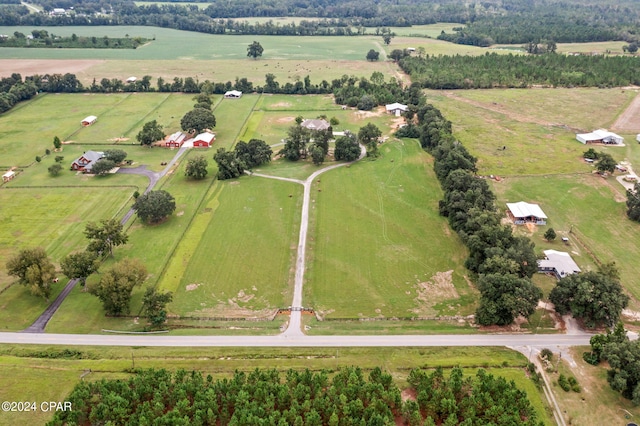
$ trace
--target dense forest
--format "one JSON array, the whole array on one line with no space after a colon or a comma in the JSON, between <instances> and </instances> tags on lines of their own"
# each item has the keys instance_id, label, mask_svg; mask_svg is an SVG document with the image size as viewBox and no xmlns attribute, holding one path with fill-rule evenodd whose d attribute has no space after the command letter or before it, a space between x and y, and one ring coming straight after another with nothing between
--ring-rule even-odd
<instances>
[{"instance_id":1,"label":"dense forest","mask_svg":"<svg viewBox=\"0 0 640 426\"><path fill-rule=\"evenodd\" d=\"M455 367L447 378L441 368L429 373L418 370L411 371L408 380L416 397L403 403L399 388L394 384L392 376L378 368L373 369L366 379L360 367L343 368L331 377L327 371L318 372L289 370L283 379L277 370L255 370L249 373L237 372L229 379L214 380L211 376L204 377L198 372L155 370L141 370L128 380L101 380L96 382L84 381L78 384L66 400L71 402L73 410L57 412L49 425L80 424L148 425L153 424L190 425L300 425L375 425L396 425L396 418L410 425L475 425L498 424L537 426L542 424L524 392L518 389L513 383L479 370L475 376L465 378L461 369Z\"/></svg>"},{"instance_id":2,"label":"dense forest","mask_svg":"<svg viewBox=\"0 0 640 426\"><path fill-rule=\"evenodd\" d=\"M184 5L180 3L135 5L133 1L37 0L46 13L31 14L25 6L4 5L0 20L0 25L147 25L218 34L330 35L363 35L362 27L406 26L448 22L461 24L456 34L442 34L440 38L457 43L487 46L496 43L523 43L550 40L557 42L583 42L612 40L639 41L640 6L637 2L606 0L599 2L548 0L487 0L475 3L468 3L457 0L271 0L267 1L239 0L232 2L225 0L212 0L205 9L200 9L195 5ZM280 25L272 23L250 24L243 19L247 17L281 17L286 16L307 18L305 23ZM69 13L59 16L46 14L54 8L65 8Z\"/></svg>"},{"instance_id":3,"label":"dense forest","mask_svg":"<svg viewBox=\"0 0 640 426\"><path fill-rule=\"evenodd\" d=\"M519 87L524 88L536 85L571 87L616 87L640 84L640 63L635 56L623 56L609 57L601 55L566 55L550 53L541 55L521 55L488 53L480 56L434 56L423 58L412 56L406 56L399 60L400 67L411 76L414 82L425 88L442 89L458 89L503 87L510 88Z\"/></svg>"}]
</instances>

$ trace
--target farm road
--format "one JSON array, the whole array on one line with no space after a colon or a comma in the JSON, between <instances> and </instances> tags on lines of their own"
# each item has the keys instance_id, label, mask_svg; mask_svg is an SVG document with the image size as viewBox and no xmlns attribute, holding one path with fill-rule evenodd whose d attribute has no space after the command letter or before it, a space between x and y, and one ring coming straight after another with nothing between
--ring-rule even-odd
<instances>
[{"instance_id":1,"label":"farm road","mask_svg":"<svg viewBox=\"0 0 640 426\"><path fill-rule=\"evenodd\" d=\"M612 126L611 125L612 130L624 133L633 133L640 132L640 111L640 93L633 100L625 111L621 114L618 117Z\"/></svg>"},{"instance_id":2,"label":"farm road","mask_svg":"<svg viewBox=\"0 0 640 426\"><path fill-rule=\"evenodd\" d=\"M64 300L76 285L78 281L77 279L72 279L67 284L60 294L34 322L26 329L22 331L25 333L43 333L47 324L58 309ZM144 192L145 194L152 190L160 179L169 172L177 161L186 151L189 147L181 147L173 158L161 172L153 172L147 169L144 165L128 169L119 169L117 173L143 175L149 178L149 184ZM134 210L130 209L121 220L121 224L126 224L133 214Z\"/></svg>"},{"instance_id":3,"label":"farm road","mask_svg":"<svg viewBox=\"0 0 640 426\"><path fill-rule=\"evenodd\" d=\"M290 319L287 328L282 335L287 336L302 336L301 321L302 297L306 257L306 244L308 229L311 186L314 179L326 172L352 163L340 163L318 170L312 174L304 181L287 178L246 172L252 176L267 178L302 184L304 188L299 237L297 252L294 285L294 293L291 306ZM361 160L366 154L366 148L361 144L361 152L359 157L355 161Z\"/></svg>"}]
</instances>

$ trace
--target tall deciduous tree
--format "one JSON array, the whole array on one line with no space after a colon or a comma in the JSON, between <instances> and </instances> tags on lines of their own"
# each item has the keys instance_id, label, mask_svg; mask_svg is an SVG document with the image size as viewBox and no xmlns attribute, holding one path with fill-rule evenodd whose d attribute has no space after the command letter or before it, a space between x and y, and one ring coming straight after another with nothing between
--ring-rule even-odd
<instances>
[{"instance_id":1,"label":"tall deciduous tree","mask_svg":"<svg viewBox=\"0 0 640 426\"><path fill-rule=\"evenodd\" d=\"M141 145L145 145L149 146L153 143L160 140L164 139L165 135L163 128L156 120L151 120L153 121L148 122L143 125L143 129L138 133L136 137L138 141Z\"/></svg>"},{"instance_id":2,"label":"tall deciduous tree","mask_svg":"<svg viewBox=\"0 0 640 426\"><path fill-rule=\"evenodd\" d=\"M379 128L372 123L369 123L363 127L359 130L357 139L359 143L365 145L367 149L367 156L372 157L378 157L378 140L382 134Z\"/></svg>"},{"instance_id":3,"label":"tall deciduous tree","mask_svg":"<svg viewBox=\"0 0 640 426\"><path fill-rule=\"evenodd\" d=\"M208 173L207 166L208 168L208 163L204 156L201 155L194 158L188 160L185 170L185 175L194 179L199 180L204 179Z\"/></svg>"},{"instance_id":4,"label":"tall deciduous tree","mask_svg":"<svg viewBox=\"0 0 640 426\"><path fill-rule=\"evenodd\" d=\"M598 154L599 160L595 168L601 173L607 172L612 173L614 172L616 164L617 164L611 155L607 153L602 152Z\"/></svg>"},{"instance_id":5,"label":"tall deciduous tree","mask_svg":"<svg viewBox=\"0 0 640 426\"><path fill-rule=\"evenodd\" d=\"M166 305L172 301L172 292L159 293L155 288L149 287L145 292L143 299L143 311L147 316L153 328L161 327L165 323L167 316Z\"/></svg>"},{"instance_id":6,"label":"tall deciduous tree","mask_svg":"<svg viewBox=\"0 0 640 426\"><path fill-rule=\"evenodd\" d=\"M154 191L151 191L138 197L134 203L133 208L138 216L143 222L151 224L157 223L163 220L174 212L176 208L175 200L173 196L166 191L162 190L158 190Z\"/></svg>"},{"instance_id":7,"label":"tall deciduous tree","mask_svg":"<svg viewBox=\"0 0 640 426\"><path fill-rule=\"evenodd\" d=\"M244 164L237 157L234 151L226 151L225 148L219 148L214 156L214 160L216 161L218 168L217 179L222 180L231 179L239 177L244 171Z\"/></svg>"},{"instance_id":8,"label":"tall deciduous tree","mask_svg":"<svg viewBox=\"0 0 640 426\"><path fill-rule=\"evenodd\" d=\"M476 321L482 325L510 325L516 317L521 315L527 318L535 312L538 301L542 296L542 291L526 278L522 278L512 274L489 274L481 275L478 281L478 287L481 293L480 305L476 313Z\"/></svg>"},{"instance_id":9,"label":"tall deciduous tree","mask_svg":"<svg viewBox=\"0 0 640 426\"><path fill-rule=\"evenodd\" d=\"M100 299L107 315L112 315L116 316L129 313L131 294L134 287L143 283L147 276L147 271L144 265L137 259L123 259L103 274L99 282L90 286L89 292Z\"/></svg>"},{"instance_id":10,"label":"tall deciduous tree","mask_svg":"<svg viewBox=\"0 0 640 426\"><path fill-rule=\"evenodd\" d=\"M62 144L60 138L57 136L55 136L53 140L53 144L55 149L60 149Z\"/></svg>"},{"instance_id":11,"label":"tall deciduous tree","mask_svg":"<svg viewBox=\"0 0 640 426\"><path fill-rule=\"evenodd\" d=\"M250 44L247 49L247 56L253 58L253 59L257 59L257 57L261 57L264 50L260 43L256 41L252 41L254 42Z\"/></svg>"},{"instance_id":12,"label":"tall deciduous tree","mask_svg":"<svg viewBox=\"0 0 640 426\"><path fill-rule=\"evenodd\" d=\"M247 143L241 141L237 143L234 149L236 157L239 161L241 161L245 168L251 169L271 161L272 149L265 141L257 139L252 139Z\"/></svg>"},{"instance_id":13,"label":"tall deciduous tree","mask_svg":"<svg viewBox=\"0 0 640 426\"><path fill-rule=\"evenodd\" d=\"M379 52L372 49L370 49L367 54L365 58L369 61L377 61L379 58Z\"/></svg>"},{"instance_id":14,"label":"tall deciduous tree","mask_svg":"<svg viewBox=\"0 0 640 426\"><path fill-rule=\"evenodd\" d=\"M307 152L307 146L310 141L312 136L310 130L298 124L297 124L290 127L287 133L288 137L286 140L284 147L279 153L289 160L296 161L302 158L306 158Z\"/></svg>"},{"instance_id":15,"label":"tall deciduous tree","mask_svg":"<svg viewBox=\"0 0 640 426\"><path fill-rule=\"evenodd\" d=\"M100 176L104 176L117 165L114 161L104 158L97 161L92 165L91 169L91 173Z\"/></svg>"},{"instance_id":16,"label":"tall deciduous tree","mask_svg":"<svg viewBox=\"0 0 640 426\"><path fill-rule=\"evenodd\" d=\"M589 328L602 325L609 327L613 326L618 320L623 310L627 305L629 300L618 280L604 273L591 271L583 273L570 275L559 280L549 296L550 301L554 303L556 311L562 315L571 313L574 318L582 319Z\"/></svg>"},{"instance_id":17,"label":"tall deciduous tree","mask_svg":"<svg viewBox=\"0 0 640 426\"><path fill-rule=\"evenodd\" d=\"M213 129L216 125L216 118L210 110L203 108L194 108L194 109L186 113L181 120L181 127L183 131L199 133L206 129Z\"/></svg>"},{"instance_id":18,"label":"tall deciduous tree","mask_svg":"<svg viewBox=\"0 0 640 426\"><path fill-rule=\"evenodd\" d=\"M359 156L361 152L361 149L356 139L355 135L349 134L350 135L341 136L337 138L335 143L334 158L339 161L343 160L348 162L356 160Z\"/></svg>"},{"instance_id":19,"label":"tall deciduous tree","mask_svg":"<svg viewBox=\"0 0 640 426\"><path fill-rule=\"evenodd\" d=\"M95 252L87 251L76 253L70 254L63 259L60 264L63 273L71 279L78 279L83 287L85 286L87 277L99 270L100 263Z\"/></svg>"},{"instance_id":20,"label":"tall deciduous tree","mask_svg":"<svg viewBox=\"0 0 640 426\"><path fill-rule=\"evenodd\" d=\"M99 223L91 222L87 223L84 233L86 237L90 240L87 250L96 253L98 256L106 254L113 255L113 248L127 243L128 239L128 235L124 231L123 225L118 221L114 219L105 219Z\"/></svg>"},{"instance_id":21,"label":"tall deciduous tree","mask_svg":"<svg viewBox=\"0 0 640 426\"><path fill-rule=\"evenodd\" d=\"M58 163L55 163L48 168L48 172L49 172L51 176L58 176L62 170L62 166Z\"/></svg>"},{"instance_id":22,"label":"tall deciduous tree","mask_svg":"<svg viewBox=\"0 0 640 426\"><path fill-rule=\"evenodd\" d=\"M626 203L627 207L627 215L630 219L640 223L640 183L636 183L633 190L627 190L627 199Z\"/></svg>"},{"instance_id":23,"label":"tall deciduous tree","mask_svg":"<svg viewBox=\"0 0 640 426\"><path fill-rule=\"evenodd\" d=\"M124 160L127 156L127 152L123 150L119 149L114 149L110 150L105 150L104 153L104 158L108 160L110 160L117 164L118 164L124 161Z\"/></svg>"},{"instance_id":24,"label":"tall deciduous tree","mask_svg":"<svg viewBox=\"0 0 640 426\"><path fill-rule=\"evenodd\" d=\"M6 266L8 275L14 276L19 278L19 283L28 287L31 293L36 296L41 296L48 300L51 293L51 288L52 282L55 276L55 267L49 259L44 249L40 247L25 249L20 250L17 255L8 260Z\"/></svg>"}]
</instances>

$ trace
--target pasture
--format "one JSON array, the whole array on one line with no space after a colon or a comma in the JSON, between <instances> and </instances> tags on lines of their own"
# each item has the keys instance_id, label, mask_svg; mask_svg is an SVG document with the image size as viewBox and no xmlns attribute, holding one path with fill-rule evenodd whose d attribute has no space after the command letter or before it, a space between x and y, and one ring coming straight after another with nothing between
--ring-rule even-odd
<instances>
[{"instance_id":1,"label":"pasture","mask_svg":"<svg viewBox=\"0 0 640 426\"><path fill-rule=\"evenodd\" d=\"M266 73L273 73L281 84L298 81L309 75L314 84L338 78L345 74L369 77L374 70L389 75L400 75L396 65L383 59L391 50L424 47L426 53L431 55L448 54L484 54L488 49L454 44L424 37L450 28L448 24L397 29L398 34L388 46L383 45L381 37L374 34L375 29L369 29L368 35L347 37L243 36L215 35L144 26L80 27L40 27L56 35L70 36L74 33L79 36L141 37L156 39L134 50L86 49L37 49L3 48L0 63L0 77L15 72L24 75L73 72L87 86L95 79L99 82L103 78L117 78L124 80L132 75L138 76L149 75L166 79L191 77L218 82L232 81L237 77L245 77L256 84L263 84ZM247 46L256 39L264 46L263 56L257 60L246 58ZM380 51L382 61L366 62L365 55L371 49ZM0 33L11 34L15 31L30 32L33 28L1 26ZM420 37L410 37L417 32Z\"/></svg>"},{"instance_id":2,"label":"pasture","mask_svg":"<svg viewBox=\"0 0 640 426\"><path fill-rule=\"evenodd\" d=\"M587 270L596 268L596 258L603 263L615 261L620 271L622 284L636 300L640 300L640 289L637 278L640 274L640 266L636 260L640 254L640 247L636 244L640 239L640 225L627 219L622 186L611 177L604 179L596 175L570 175L566 176L527 177L523 178L508 178L491 186L498 197L498 206L502 209L505 203L522 200L539 203L549 218L548 225L561 235L570 238L572 245L569 249L559 241L548 243L541 238L546 227L540 227L530 236L536 244L537 250L552 249L570 252L580 267ZM529 234L524 228L518 227L521 231Z\"/></svg>"},{"instance_id":3,"label":"pasture","mask_svg":"<svg viewBox=\"0 0 640 426\"><path fill-rule=\"evenodd\" d=\"M180 253L170 264L171 272L178 270L173 264L182 263L182 274L163 276L162 288L175 292L175 299L170 308L172 313L190 317L249 317L266 318L276 309L290 305L293 274L292 267L296 252L302 189L300 185L254 177L248 177L239 180L221 183L220 191L215 191L203 204L202 219L199 215L176 250Z\"/></svg>"},{"instance_id":4,"label":"pasture","mask_svg":"<svg viewBox=\"0 0 640 426\"><path fill-rule=\"evenodd\" d=\"M472 298L464 297L473 293L464 278L465 248L455 236L450 233L446 219L439 217L437 205L442 193L432 171L432 158L421 150L416 140L390 142L382 146L382 156L375 161L366 161L330 172L314 183L312 193L309 259L303 304L313 308L328 318L360 318L424 317L442 314L469 314L473 308Z\"/></svg>"},{"instance_id":5,"label":"pasture","mask_svg":"<svg viewBox=\"0 0 640 426\"><path fill-rule=\"evenodd\" d=\"M572 173L589 173L593 168L582 161L582 154L587 148L575 140L575 134L611 125L615 119L630 103L637 93L632 90L608 89L505 89L507 90L438 92L428 90L427 95L430 102L440 109L445 117L453 123L454 134L478 160L479 173L484 175L491 174L502 176ZM624 154L624 148L609 148L595 147L600 150L607 151L617 158Z\"/></svg>"}]
</instances>

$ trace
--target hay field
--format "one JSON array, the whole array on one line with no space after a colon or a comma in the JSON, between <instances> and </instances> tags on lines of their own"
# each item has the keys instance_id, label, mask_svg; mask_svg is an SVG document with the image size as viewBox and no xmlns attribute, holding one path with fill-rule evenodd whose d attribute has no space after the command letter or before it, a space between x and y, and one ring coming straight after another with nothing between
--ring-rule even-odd
<instances>
[{"instance_id":1,"label":"hay field","mask_svg":"<svg viewBox=\"0 0 640 426\"><path fill-rule=\"evenodd\" d=\"M314 225L309 252L310 263L306 277L303 304L314 308L329 318L380 318L434 316L439 313L466 313L472 309L468 296L473 293L463 277L465 271L463 265L466 250L456 236L450 233L446 220L439 216L437 205L442 193L432 171L432 158L421 150L417 141L407 140L385 143L381 148L382 156L375 161L366 161L328 173L312 186L312 221Z\"/></svg>"}]
</instances>

